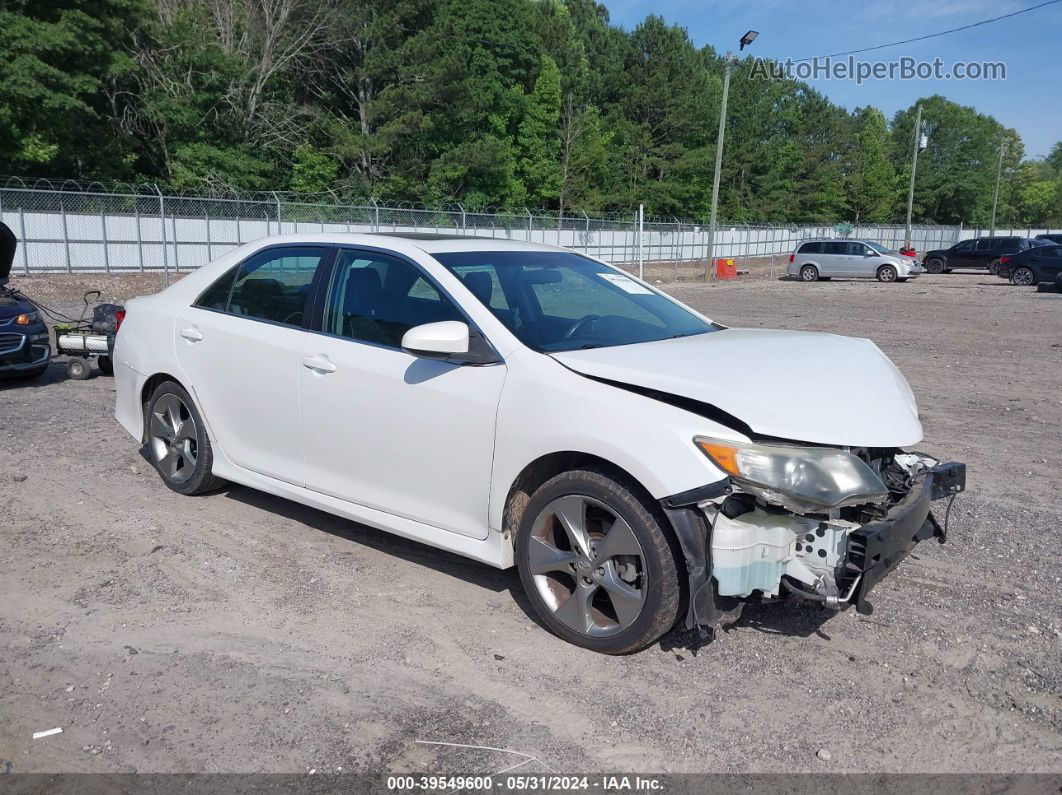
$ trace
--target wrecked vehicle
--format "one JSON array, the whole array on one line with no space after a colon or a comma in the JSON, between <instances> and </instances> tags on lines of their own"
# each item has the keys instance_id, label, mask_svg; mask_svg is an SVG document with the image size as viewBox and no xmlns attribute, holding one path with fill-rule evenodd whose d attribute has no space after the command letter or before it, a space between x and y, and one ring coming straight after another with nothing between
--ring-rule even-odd
<instances>
[{"instance_id":1,"label":"wrecked vehicle","mask_svg":"<svg viewBox=\"0 0 1062 795\"><path fill-rule=\"evenodd\" d=\"M268 238L236 249L156 295L130 300L114 351L117 420L138 440L168 487L183 494L204 493L230 480L505 569L514 565L543 624L566 641L603 653L625 653L644 648L680 622L691 628L732 622L745 602L797 598L868 611L867 595L921 540L946 537L930 506L965 489L965 468L910 449L923 438L915 400L905 378L872 342L829 334L728 328L599 260L551 246L463 236L314 234Z\"/></svg>"}]
</instances>

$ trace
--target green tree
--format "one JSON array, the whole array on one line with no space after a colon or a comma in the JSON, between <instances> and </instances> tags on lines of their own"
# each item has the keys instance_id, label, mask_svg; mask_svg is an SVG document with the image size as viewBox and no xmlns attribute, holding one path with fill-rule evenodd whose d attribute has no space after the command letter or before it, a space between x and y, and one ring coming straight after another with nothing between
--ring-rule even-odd
<instances>
[{"instance_id":1,"label":"green tree","mask_svg":"<svg viewBox=\"0 0 1062 795\"><path fill-rule=\"evenodd\" d=\"M896 202L897 183L894 168L888 157L890 146L890 135L884 115L877 108L868 107L856 109L854 121L855 129L855 144L851 160L848 184L848 191L850 212L853 220L870 223L884 223L889 221Z\"/></svg>"},{"instance_id":2,"label":"green tree","mask_svg":"<svg viewBox=\"0 0 1062 795\"><path fill-rule=\"evenodd\" d=\"M516 136L517 178L513 199L515 204L529 204L536 207L547 207L559 197L561 177L558 159L558 127L561 100L560 72L555 62L547 54L541 60L541 69L529 98Z\"/></svg>"},{"instance_id":3,"label":"green tree","mask_svg":"<svg viewBox=\"0 0 1062 795\"><path fill-rule=\"evenodd\" d=\"M111 118L108 88L132 67L126 52L129 39L128 30L136 25L145 9L140 0L8 0L0 6L0 125L0 171L11 174L101 178L126 176L130 168L123 141L118 137Z\"/></svg>"}]
</instances>

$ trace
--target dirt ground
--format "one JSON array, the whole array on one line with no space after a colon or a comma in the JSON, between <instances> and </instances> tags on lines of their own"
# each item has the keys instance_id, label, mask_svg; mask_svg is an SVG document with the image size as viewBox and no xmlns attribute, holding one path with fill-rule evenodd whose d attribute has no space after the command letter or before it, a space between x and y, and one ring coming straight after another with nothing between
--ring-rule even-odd
<instances>
[{"instance_id":1,"label":"dirt ground","mask_svg":"<svg viewBox=\"0 0 1062 795\"><path fill-rule=\"evenodd\" d=\"M926 434L922 450L969 464L969 491L954 502L947 545L927 542L875 591L870 617L793 604L752 607L732 629L706 643L676 632L644 653L622 658L601 657L556 640L532 620L517 577L238 486L198 499L168 492L114 419L112 380L67 381L60 362L35 384L0 388L0 766L12 772L55 771L497 772L524 760L507 752L418 743L428 741L510 749L536 758L520 772L1062 771L1062 498L1062 296L1013 287L985 274L954 273L894 285L841 281L808 285L762 277L724 285L666 284L676 295L725 324L822 330L872 338L898 364L919 397ZM108 297L121 299L159 284L155 277L83 277L18 280L25 291L70 309L80 290L102 282ZM55 727L63 733L33 741L32 732Z\"/></svg>"}]
</instances>

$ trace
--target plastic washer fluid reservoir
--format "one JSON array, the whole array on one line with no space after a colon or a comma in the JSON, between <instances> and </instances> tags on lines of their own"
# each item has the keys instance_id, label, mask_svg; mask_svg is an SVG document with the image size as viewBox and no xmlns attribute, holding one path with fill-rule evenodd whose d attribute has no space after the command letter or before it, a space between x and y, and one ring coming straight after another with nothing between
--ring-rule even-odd
<instances>
[{"instance_id":1,"label":"plastic washer fluid reservoir","mask_svg":"<svg viewBox=\"0 0 1062 795\"><path fill-rule=\"evenodd\" d=\"M794 555L796 538L814 529L817 523L813 520L789 515L770 514L758 508L730 520L720 512L716 517L712 533L712 573L717 581L719 595L748 596L756 589L768 594L777 594L780 580L786 561Z\"/></svg>"}]
</instances>

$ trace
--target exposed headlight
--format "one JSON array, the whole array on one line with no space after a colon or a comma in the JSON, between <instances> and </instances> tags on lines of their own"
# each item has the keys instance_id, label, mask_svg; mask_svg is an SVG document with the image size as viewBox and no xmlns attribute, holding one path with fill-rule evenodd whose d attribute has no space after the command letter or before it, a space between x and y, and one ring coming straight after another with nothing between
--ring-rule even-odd
<instances>
[{"instance_id":1,"label":"exposed headlight","mask_svg":"<svg viewBox=\"0 0 1062 795\"><path fill-rule=\"evenodd\" d=\"M22 325L24 326L33 324L38 322L39 316L38 312L30 312L17 315L14 321L16 325Z\"/></svg>"},{"instance_id":2,"label":"exposed headlight","mask_svg":"<svg viewBox=\"0 0 1062 795\"><path fill-rule=\"evenodd\" d=\"M889 491L875 472L859 458L842 450L827 448L739 443L697 436L693 442L721 469L728 473L742 489L796 512L815 513L850 505L879 502L887 497Z\"/></svg>"}]
</instances>

